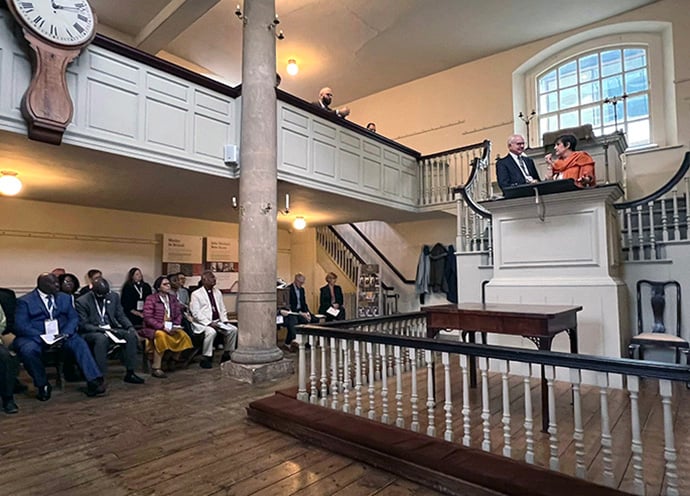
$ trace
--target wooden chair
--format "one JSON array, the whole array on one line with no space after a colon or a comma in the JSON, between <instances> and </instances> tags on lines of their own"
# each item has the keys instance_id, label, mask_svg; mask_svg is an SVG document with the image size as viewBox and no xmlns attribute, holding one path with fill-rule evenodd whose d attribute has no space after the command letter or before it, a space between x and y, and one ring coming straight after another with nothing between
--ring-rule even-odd
<instances>
[{"instance_id":1,"label":"wooden chair","mask_svg":"<svg viewBox=\"0 0 690 496\"><path fill-rule=\"evenodd\" d=\"M675 363L680 363L681 350L689 349L689 343L681 337L681 288L679 283L673 280L664 282L645 280L639 280L636 285L637 303L637 335L632 338L628 349L630 358L644 359L645 347L669 348L675 350ZM645 325L643 298L643 292L645 288L649 288L650 296L651 312L653 321L650 325ZM666 313L667 293L675 293L675 298L670 299L669 304L675 303L675 312L672 307L670 312ZM665 315L670 315L674 317L675 323L669 328L665 322Z\"/></svg>"}]
</instances>

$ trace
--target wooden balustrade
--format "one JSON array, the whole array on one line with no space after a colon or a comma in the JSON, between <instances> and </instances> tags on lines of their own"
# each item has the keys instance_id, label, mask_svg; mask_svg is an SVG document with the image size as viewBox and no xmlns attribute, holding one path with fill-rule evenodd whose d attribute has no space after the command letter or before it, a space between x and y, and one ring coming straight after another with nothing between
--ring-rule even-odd
<instances>
[{"instance_id":1,"label":"wooden balustrade","mask_svg":"<svg viewBox=\"0 0 690 496\"><path fill-rule=\"evenodd\" d=\"M686 433L685 426L673 415L680 415L674 401L686 393L685 382L690 381L690 369L685 366L462 343L448 338L436 340L426 338L424 314L404 314L396 318L365 319L319 326L300 326L298 331L299 351L298 399L396 426L494 453L642 495L650 481L663 481L663 495L687 494L690 488L682 470L689 466L679 463L674 429ZM535 412L531 403L538 400L539 380L532 375L544 366L548 394L549 420L548 433L534 432ZM469 387L470 360L479 361L480 382L477 390ZM658 432L663 432L663 447L657 444ZM585 375L595 379L589 383L582 379ZM616 389L615 384L625 384L625 389Z\"/></svg>"}]
</instances>

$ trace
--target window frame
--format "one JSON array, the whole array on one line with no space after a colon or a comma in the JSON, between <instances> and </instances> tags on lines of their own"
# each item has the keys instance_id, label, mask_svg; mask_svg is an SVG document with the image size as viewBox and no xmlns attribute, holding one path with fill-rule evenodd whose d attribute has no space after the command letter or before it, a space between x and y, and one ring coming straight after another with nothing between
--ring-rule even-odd
<instances>
[{"instance_id":1,"label":"window frame","mask_svg":"<svg viewBox=\"0 0 690 496\"><path fill-rule=\"evenodd\" d=\"M644 47L647 51L647 61L649 84L649 95L650 143L629 149L640 149L670 145L674 143L673 127L669 128L671 119L675 120L675 107L672 115L665 115L664 108L668 105L669 95L666 87L668 83L664 67L667 61L664 57L664 32L632 32L601 36L575 43L547 56L538 57L542 60L533 61L534 65L528 68L524 67L522 73L524 88L523 103L529 111L538 109L538 77L561 65L585 55L596 52L633 47ZM532 145L543 146L542 136L539 132L538 124L539 114L534 119L537 123L534 130L539 136L531 137Z\"/></svg>"}]
</instances>

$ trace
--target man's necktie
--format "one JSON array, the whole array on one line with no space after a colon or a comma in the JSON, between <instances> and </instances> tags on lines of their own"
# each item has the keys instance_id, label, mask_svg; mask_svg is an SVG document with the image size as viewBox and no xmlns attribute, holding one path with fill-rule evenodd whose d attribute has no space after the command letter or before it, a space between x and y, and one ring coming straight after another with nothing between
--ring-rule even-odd
<instances>
[{"instance_id":1,"label":"man's necktie","mask_svg":"<svg viewBox=\"0 0 690 496\"><path fill-rule=\"evenodd\" d=\"M520 156L518 157L519 165L521 170L525 176L530 176L525 162L522 156Z\"/></svg>"},{"instance_id":2,"label":"man's necktie","mask_svg":"<svg viewBox=\"0 0 690 496\"><path fill-rule=\"evenodd\" d=\"M54 299L53 295L48 295L48 301L47 308L51 318L52 320L53 316L54 308L55 308Z\"/></svg>"}]
</instances>

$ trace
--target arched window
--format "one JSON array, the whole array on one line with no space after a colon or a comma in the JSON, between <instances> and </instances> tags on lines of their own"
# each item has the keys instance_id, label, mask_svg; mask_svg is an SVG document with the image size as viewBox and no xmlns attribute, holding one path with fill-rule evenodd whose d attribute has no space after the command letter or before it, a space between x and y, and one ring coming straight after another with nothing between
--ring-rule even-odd
<instances>
[{"instance_id":1,"label":"arched window","mask_svg":"<svg viewBox=\"0 0 690 496\"><path fill-rule=\"evenodd\" d=\"M591 123L595 136L601 136L622 128L630 146L640 146L652 143L651 130L650 77L647 46L633 46L610 47L577 55L538 75L536 85L540 136L547 132Z\"/></svg>"}]
</instances>

